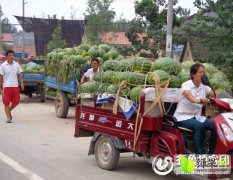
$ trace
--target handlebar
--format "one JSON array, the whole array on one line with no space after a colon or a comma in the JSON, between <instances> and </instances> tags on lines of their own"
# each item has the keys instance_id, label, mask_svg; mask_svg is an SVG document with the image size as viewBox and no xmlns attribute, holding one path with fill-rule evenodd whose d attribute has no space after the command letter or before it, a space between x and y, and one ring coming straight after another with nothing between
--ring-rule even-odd
<instances>
[{"instance_id":1,"label":"handlebar","mask_svg":"<svg viewBox=\"0 0 233 180\"><path fill-rule=\"evenodd\" d=\"M231 111L231 107L230 107L229 103L226 102L216 98L209 98L210 100L210 104L211 104L222 109L227 111Z\"/></svg>"}]
</instances>

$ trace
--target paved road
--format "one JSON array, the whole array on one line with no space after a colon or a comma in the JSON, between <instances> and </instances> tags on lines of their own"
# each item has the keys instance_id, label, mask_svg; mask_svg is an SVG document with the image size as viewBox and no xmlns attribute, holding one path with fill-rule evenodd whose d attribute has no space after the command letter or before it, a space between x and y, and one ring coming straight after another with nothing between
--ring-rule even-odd
<instances>
[{"instance_id":1,"label":"paved road","mask_svg":"<svg viewBox=\"0 0 233 180\"><path fill-rule=\"evenodd\" d=\"M34 180L84 180L88 179L97 180L117 180L121 179L130 180L134 180L175 179L179 180L189 178L189 180L200 179L204 178L189 176L182 177L174 175L163 177L156 175L151 168L151 165L146 163L142 158L134 158L131 153L123 154L122 156L117 170L113 171L108 171L98 168L94 156L87 156L89 146L90 138L77 138L79 139L73 138L75 121L74 120L75 113L74 108L70 109L69 114L67 119L58 119L55 115L53 101L48 101L45 103L39 103L39 98L35 97L31 99L24 96L22 98L22 103L17 107L13 113L13 123L8 125L5 121L5 116L1 99L0 102L0 180L25 180L29 179Z\"/></svg>"}]
</instances>

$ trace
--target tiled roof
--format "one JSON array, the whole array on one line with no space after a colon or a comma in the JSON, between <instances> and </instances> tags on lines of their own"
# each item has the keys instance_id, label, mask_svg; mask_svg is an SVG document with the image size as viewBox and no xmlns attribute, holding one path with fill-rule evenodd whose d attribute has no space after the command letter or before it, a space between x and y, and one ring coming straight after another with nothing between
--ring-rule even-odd
<instances>
[{"instance_id":1,"label":"tiled roof","mask_svg":"<svg viewBox=\"0 0 233 180\"><path fill-rule=\"evenodd\" d=\"M2 33L3 38L2 41L7 42L13 42L13 38L12 34L8 33Z\"/></svg>"},{"instance_id":2,"label":"tiled roof","mask_svg":"<svg viewBox=\"0 0 233 180\"><path fill-rule=\"evenodd\" d=\"M108 32L104 34L103 33L102 40L103 42L107 44L114 45L131 45L131 43L125 34L127 32ZM143 38L143 37L147 36L147 33L138 33L139 40L142 40Z\"/></svg>"},{"instance_id":3,"label":"tiled roof","mask_svg":"<svg viewBox=\"0 0 233 180\"><path fill-rule=\"evenodd\" d=\"M29 45L25 45L24 48L25 48L25 52L29 54L30 57L31 55L34 56L36 55L35 48L35 46ZM22 52L22 47L20 46L13 46L13 50L16 52Z\"/></svg>"}]
</instances>

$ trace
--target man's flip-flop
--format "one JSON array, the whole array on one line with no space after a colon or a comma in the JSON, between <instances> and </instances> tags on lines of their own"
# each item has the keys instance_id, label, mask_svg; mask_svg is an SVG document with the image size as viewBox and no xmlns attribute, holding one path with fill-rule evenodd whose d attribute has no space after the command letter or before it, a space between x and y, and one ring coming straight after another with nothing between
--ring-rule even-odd
<instances>
[{"instance_id":1,"label":"man's flip-flop","mask_svg":"<svg viewBox=\"0 0 233 180\"><path fill-rule=\"evenodd\" d=\"M9 119L5 122L9 123L12 123L11 119Z\"/></svg>"}]
</instances>

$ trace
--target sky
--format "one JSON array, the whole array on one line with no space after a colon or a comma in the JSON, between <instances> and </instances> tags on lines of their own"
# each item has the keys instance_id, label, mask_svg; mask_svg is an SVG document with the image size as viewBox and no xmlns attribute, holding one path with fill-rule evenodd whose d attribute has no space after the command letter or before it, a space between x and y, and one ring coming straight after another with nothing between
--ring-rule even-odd
<instances>
[{"instance_id":1,"label":"sky","mask_svg":"<svg viewBox=\"0 0 233 180\"><path fill-rule=\"evenodd\" d=\"M39 18L44 17L46 18L48 14L51 15L56 14L58 18L65 17L65 19L71 19L71 7L73 7L75 13L76 19L82 19L84 18L83 14L85 13L87 6L87 0L25 0L25 17L33 17L34 15ZM7 17L10 21L10 23L17 24L19 23L13 15L22 16L22 5L23 0L1 0L0 3L2 10L4 14L2 18ZM114 0L111 7L115 10L117 18L122 17L126 19L131 20L135 16L134 9L134 4L135 0ZM182 8L187 8L191 9L191 14L195 13L197 9L193 5L194 0L180 0L178 5L184 7ZM17 26L17 28L21 28Z\"/></svg>"}]
</instances>

